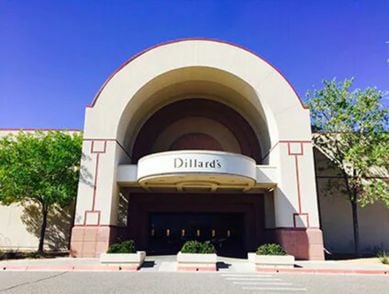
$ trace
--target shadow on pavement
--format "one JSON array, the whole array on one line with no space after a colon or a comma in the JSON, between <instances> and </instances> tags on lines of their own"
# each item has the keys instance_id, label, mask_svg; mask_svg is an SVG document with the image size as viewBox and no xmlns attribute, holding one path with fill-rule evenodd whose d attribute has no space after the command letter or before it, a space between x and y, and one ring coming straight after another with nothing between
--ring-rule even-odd
<instances>
[{"instance_id":1,"label":"shadow on pavement","mask_svg":"<svg viewBox=\"0 0 389 294\"><path fill-rule=\"evenodd\" d=\"M228 269L231 265L232 264L228 264L224 262L217 262L216 264L217 270L222 269Z\"/></svg>"},{"instance_id":2,"label":"shadow on pavement","mask_svg":"<svg viewBox=\"0 0 389 294\"><path fill-rule=\"evenodd\" d=\"M141 267L144 268L151 268L155 266L155 261L144 261Z\"/></svg>"}]
</instances>

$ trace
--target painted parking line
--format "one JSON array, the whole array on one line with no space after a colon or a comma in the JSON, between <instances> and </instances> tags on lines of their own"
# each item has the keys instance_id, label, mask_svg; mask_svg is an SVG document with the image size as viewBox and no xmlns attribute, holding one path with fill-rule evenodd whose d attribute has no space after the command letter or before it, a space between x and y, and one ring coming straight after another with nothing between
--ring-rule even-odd
<instances>
[{"instance_id":1,"label":"painted parking line","mask_svg":"<svg viewBox=\"0 0 389 294\"><path fill-rule=\"evenodd\" d=\"M308 290L306 288L302 288L284 287L242 287L243 290L247 290L264 291L280 291L297 292L304 292Z\"/></svg>"},{"instance_id":2,"label":"painted parking line","mask_svg":"<svg viewBox=\"0 0 389 294\"><path fill-rule=\"evenodd\" d=\"M229 280L232 281L235 285L235 283L237 284L242 283L240 284L249 283L247 284L253 283L270 282L281 282L282 280L278 278L259 278L255 279L247 280L242 279L234 280Z\"/></svg>"},{"instance_id":3,"label":"painted parking line","mask_svg":"<svg viewBox=\"0 0 389 294\"><path fill-rule=\"evenodd\" d=\"M255 292L257 291L262 293L263 292L267 293L276 292L306 292L308 288L294 287L293 283L283 281L279 276L275 276L272 274L260 274L252 273L254 274L247 273L249 274L223 274L222 276L228 281L232 282L234 285L239 286L243 290Z\"/></svg>"},{"instance_id":4,"label":"painted parking line","mask_svg":"<svg viewBox=\"0 0 389 294\"><path fill-rule=\"evenodd\" d=\"M233 284L240 285L247 285L245 286L254 285L260 285L267 286L265 285L278 286L291 286L294 284L286 282L282 282L264 281L260 281L258 282L233 282Z\"/></svg>"},{"instance_id":5,"label":"painted parking line","mask_svg":"<svg viewBox=\"0 0 389 294\"><path fill-rule=\"evenodd\" d=\"M241 277L243 278L237 277L228 277L230 278L226 278L226 280L231 281L267 281L265 280L272 281L280 281L280 279L269 277L247 277L249 278Z\"/></svg>"},{"instance_id":6,"label":"painted parking line","mask_svg":"<svg viewBox=\"0 0 389 294\"><path fill-rule=\"evenodd\" d=\"M221 276L226 277L270 277L275 275L271 274L260 274L255 273L251 274L221 274Z\"/></svg>"}]
</instances>

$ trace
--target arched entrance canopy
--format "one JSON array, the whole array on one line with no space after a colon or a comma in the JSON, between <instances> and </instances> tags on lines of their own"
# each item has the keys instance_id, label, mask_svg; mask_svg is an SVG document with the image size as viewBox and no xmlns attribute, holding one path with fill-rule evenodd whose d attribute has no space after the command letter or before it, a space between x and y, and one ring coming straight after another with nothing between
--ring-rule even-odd
<instances>
[{"instance_id":1,"label":"arched entrance canopy","mask_svg":"<svg viewBox=\"0 0 389 294\"><path fill-rule=\"evenodd\" d=\"M147 117L174 99L178 100L199 94L226 104L241 113L250 123L256 131L264 154L281 140L305 140L310 136L309 119L309 112L304 106L294 90L285 78L271 65L253 53L240 47L221 41L198 39L190 39L165 43L144 51L128 61L115 72L105 83L86 112L86 120L85 137L90 138L112 138L127 146L131 149L136 132L143 124Z\"/></svg>"},{"instance_id":2,"label":"arched entrance canopy","mask_svg":"<svg viewBox=\"0 0 389 294\"><path fill-rule=\"evenodd\" d=\"M288 252L298 257L308 259L323 259L323 247L318 214L309 111L303 104L292 87L277 69L252 52L238 46L221 41L202 39L188 39L165 43L146 50L132 58L119 68L103 85L92 104L86 110L83 150L75 220L72 236L72 253L77 256L93 257L107 250L109 244L120 231L118 227L118 211L121 189L130 186L130 193L142 192L126 215L139 220L146 219L147 214L137 215L139 211L152 205L158 205L159 198L151 193L163 193L157 189L176 187L177 191L173 198L179 210L183 211L188 204L179 204L187 198L181 196L202 188L208 194L199 198L212 203L212 197L220 192L232 193L224 197L225 204L230 200L229 213L236 207L235 201L245 199L256 207L267 207L253 215L247 226L254 226L258 216L266 215L266 223L262 228L270 229L275 238ZM138 151L136 139L143 136L142 129L147 128L147 123L166 109L182 104L187 105L181 109L188 114L167 119L157 133L150 132L155 140L144 140L151 148L147 154ZM199 100L231 111L219 110L224 117L209 115L198 106L191 108L188 103ZM146 228L137 230L130 221L127 227L136 239L145 241ZM198 211L209 208L195 196L192 205L198 205ZM245 193L262 193L255 204ZM227 118L235 116L235 122L244 121L238 129ZM242 135L238 133L245 129L250 131ZM255 149L250 142L257 142Z\"/></svg>"},{"instance_id":3,"label":"arched entrance canopy","mask_svg":"<svg viewBox=\"0 0 389 294\"><path fill-rule=\"evenodd\" d=\"M162 46L170 44L175 43L186 41L205 41L221 43L230 45L239 48L248 52L265 62L269 65L281 75L289 84L289 85L293 90L300 101L303 108L307 108L299 97L297 93L293 87L283 74L274 66L254 52L248 49L238 45L231 42L208 38L188 38L186 39L179 39L161 43L154 46L148 48L138 53L127 60L120 66L108 77L99 90L95 96L92 102L88 107L94 107L101 93L110 80L124 67L135 59L153 49Z\"/></svg>"}]
</instances>

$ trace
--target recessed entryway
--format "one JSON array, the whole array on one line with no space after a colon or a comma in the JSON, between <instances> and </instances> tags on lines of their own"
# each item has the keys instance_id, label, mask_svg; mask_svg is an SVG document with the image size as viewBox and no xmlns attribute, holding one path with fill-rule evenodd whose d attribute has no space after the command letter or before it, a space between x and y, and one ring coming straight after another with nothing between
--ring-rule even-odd
<instances>
[{"instance_id":1,"label":"recessed entryway","mask_svg":"<svg viewBox=\"0 0 389 294\"><path fill-rule=\"evenodd\" d=\"M176 254L185 242L190 240L207 241L214 245L218 255L225 256L245 256L244 243L245 236L244 221L244 213L151 213L149 216L149 231L148 254L154 255L167 254Z\"/></svg>"},{"instance_id":2,"label":"recessed entryway","mask_svg":"<svg viewBox=\"0 0 389 294\"><path fill-rule=\"evenodd\" d=\"M131 193L129 199L127 237L134 239L140 249L147 251L147 255L176 254L180 249L183 243L188 240L210 241L214 244L219 256L236 257L246 257L246 253L253 250L261 243L265 241L264 216L264 196L260 194L227 194L209 193L197 194L175 193Z\"/></svg>"}]
</instances>

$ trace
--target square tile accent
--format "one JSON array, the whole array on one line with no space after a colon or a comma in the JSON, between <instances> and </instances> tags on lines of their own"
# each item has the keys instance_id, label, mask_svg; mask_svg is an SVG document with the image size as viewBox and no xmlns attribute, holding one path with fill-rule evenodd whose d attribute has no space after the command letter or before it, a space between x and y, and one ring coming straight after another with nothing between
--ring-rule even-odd
<instances>
[{"instance_id":1,"label":"square tile accent","mask_svg":"<svg viewBox=\"0 0 389 294\"><path fill-rule=\"evenodd\" d=\"M96 140L92 141L91 149L91 153L105 153L106 151L106 141L99 141Z\"/></svg>"},{"instance_id":2,"label":"square tile accent","mask_svg":"<svg viewBox=\"0 0 389 294\"><path fill-rule=\"evenodd\" d=\"M299 228L308 228L309 226L309 217L308 213L294 213L293 216L294 227Z\"/></svg>"},{"instance_id":3,"label":"square tile accent","mask_svg":"<svg viewBox=\"0 0 389 294\"><path fill-rule=\"evenodd\" d=\"M85 225L99 225L100 221L100 216L101 212L99 211L85 211Z\"/></svg>"},{"instance_id":4,"label":"square tile accent","mask_svg":"<svg viewBox=\"0 0 389 294\"><path fill-rule=\"evenodd\" d=\"M289 143L288 144L288 151L289 155L303 155L303 144L299 142L300 143L291 142Z\"/></svg>"}]
</instances>

